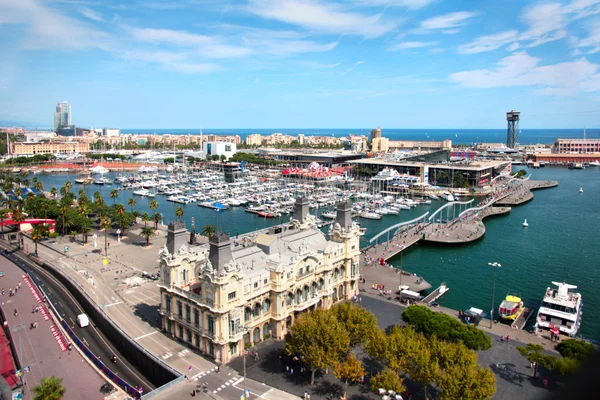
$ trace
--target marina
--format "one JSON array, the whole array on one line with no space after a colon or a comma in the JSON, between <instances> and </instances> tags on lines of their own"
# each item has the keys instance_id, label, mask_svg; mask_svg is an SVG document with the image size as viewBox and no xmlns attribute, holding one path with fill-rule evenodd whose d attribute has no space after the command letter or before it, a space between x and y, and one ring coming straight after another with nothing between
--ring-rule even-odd
<instances>
[{"instance_id":1,"label":"marina","mask_svg":"<svg viewBox=\"0 0 600 400\"><path fill-rule=\"evenodd\" d=\"M545 247L546 241L534 241L540 234L553 236L556 228L569 237L574 231L567 226L569 218L556 220L555 216L565 212L564 202L572 194L579 196L577 201L589 201L597 192L598 173L594 168L577 171L550 167L530 171L532 181L560 181L561 185L550 191L540 191L533 201L521 206L513 206L506 216L485 220L485 234L475 241L448 247L439 247L441 240L422 240L422 236L412 234L411 227L405 227L406 238L395 236L392 242L385 244L386 233L374 243L368 243L371 238L395 224L413 220L428 211L430 215L448 202L429 198L430 203L402 209L399 214L378 214L381 219L360 218L360 226L367 229L361 243L373 260L381 253L389 265L401 265L400 252L404 254L404 268L419 277L402 276L404 284L413 284L415 289L427 292L433 286L438 287L442 281L453 289L436 301L441 305L455 309L474 305L486 309L491 288L490 271L475 267L485 260L501 257L507 259L503 264L512 264L510 275L519 277L520 292L527 307L537 310L540 288L536 284L539 280L531 275L543 270L542 265L555 265L561 257L554 250ZM163 188L152 188L157 194L156 198L137 197L137 210L148 210L150 200L157 200L164 222L175 219L176 206L184 206L184 220L189 222L194 216L197 228L209 223L229 232L234 236L259 231L287 220L291 215L284 213L279 217L258 217L259 210L249 211L243 206L231 206L225 211L217 213L212 209L196 206L199 202L187 205L165 200L172 196L178 197L177 189L167 189L176 192L168 196L157 196ZM577 284L582 292L590 291L589 271L592 280L597 273L585 258L578 261L586 276L573 269L565 270L566 274L556 274L564 269L555 267L555 276ZM592 316L600 314L594 295L587 294L586 315L579 334L593 337L593 327L597 324ZM61 173L51 174L37 174L47 192L53 186L60 188L66 180L74 180L74 176ZM83 189L90 197L97 190L110 202L109 192L126 185L115 184L111 186L74 185L74 190ZM365 278L389 269L386 280L400 282L400 276L394 269L377 267L372 263L363 269ZM331 212L322 197L321 204L315 195L310 211L317 215ZM116 201L125 204L132 195L132 190L119 190ZM589 232L584 236L587 228L583 226L577 232L578 241L585 241L594 236ZM290 194L319 193L299 184ZM526 218L530 224L529 233L514 231ZM271 187L259 182L264 194L280 190L277 186ZM112 172L104 175L113 181L120 175ZM531 258L538 248L546 249L535 259ZM587 207L568 208L570 215ZM207 179L198 183L207 187L213 183ZM465 273L470 277L468 283L458 277ZM331 204L341 197L334 191L335 197L330 197ZM265 202L255 206L268 208L272 205ZM584 193L578 193L580 187L590 188ZM510 254L503 250L506 245L512 249ZM448 216L438 216L434 219L446 220ZM504 285L503 281L498 281L498 291ZM582 254L575 252L574 259L580 258ZM359 197L352 201L359 203L364 200ZM529 268L524 268L524 260L528 260ZM553 221L553 229L548 228L549 221ZM597 251L593 245L587 253ZM592 213L584 218L596 218ZM246 188L239 184L240 193ZM361 211L357 205L356 218ZM401 245L410 250L404 253ZM515 239L521 243L515 248ZM328 220L326 214L320 219ZM422 276L423 281L415 285ZM373 278L372 283L381 281ZM562 264L571 262L564 259ZM218 200L214 198L200 201Z\"/></svg>"}]
</instances>

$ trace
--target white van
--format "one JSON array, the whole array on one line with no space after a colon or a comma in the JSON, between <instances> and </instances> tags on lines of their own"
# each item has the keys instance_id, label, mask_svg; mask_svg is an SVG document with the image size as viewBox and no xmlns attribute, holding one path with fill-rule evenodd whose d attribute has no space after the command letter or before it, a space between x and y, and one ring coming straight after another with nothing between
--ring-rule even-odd
<instances>
[{"instance_id":1,"label":"white van","mask_svg":"<svg viewBox=\"0 0 600 400\"><path fill-rule=\"evenodd\" d=\"M85 314L81 314L77 316L77 321L78 325L82 328L87 327L89 324L89 319L87 315Z\"/></svg>"}]
</instances>

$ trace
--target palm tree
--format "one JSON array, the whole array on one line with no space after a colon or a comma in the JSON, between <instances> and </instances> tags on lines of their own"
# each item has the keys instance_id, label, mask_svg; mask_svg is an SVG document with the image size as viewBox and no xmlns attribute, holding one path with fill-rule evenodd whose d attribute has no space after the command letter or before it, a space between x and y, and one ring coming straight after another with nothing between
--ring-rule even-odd
<instances>
[{"instance_id":1,"label":"palm tree","mask_svg":"<svg viewBox=\"0 0 600 400\"><path fill-rule=\"evenodd\" d=\"M115 189L110 192L109 197L113 199L113 206L116 202L116 199L120 193Z\"/></svg>"},{"instance_id":2,"label":"palm tree","mask_svg":"<svg viewBox=\"0 0 600 400\"><path fill-rule=\"evenodd\" d=\"M65 187L67 192L69 192L71 190L73 183L71 181L67 181L66 183L65 181L64 187Z\"/></svg>"},{"instance_id":3,"label":"palm tree","mask_svg":"<svg viewBox=\"0 0 600 400\"><path fill-rule=\"evenodd\" d=\"M158 208L158 202L155 200L153 200L149 205L150 209L154 211L155 210ZM160 220L160 218L157 218L157 214L155 211L153 216L155 224L155 229L156 231L158 227L158 223Z\"/></svg>"},{"instance_id":4,"label":"palm tree","mask_svg":"<svg viewBox=\"0 0 600 400\"><path fill-rule=\"evenodd\" d=\"M65 219L66 215L69 211L70 210L70 206L65 203L62 203L59 208L59 210L62 220L62 231L63 237L65 234L65 230L66 226Z\"/></svg>"},{"instance_id":5,"label":"palm tree","mask_svg":"<svg viewBox=\"0 0 600 400\"><path fill-rule=\"evenodd\" d=\"M87 198L86 193L85 195L85 191L84 189L80 189L78 192L78 197L80 200L83 196L83 198Z\"/></svg>"},{"instance_id":6,"label":"palm tree","mask_svg":"<svg viewBox=\"0 0 600 400\"><path fill-rule=\"evenodd\" d=\"M150 238L154 236L155 234L155 230L150 227L146 226L141 230L140 234L143 238L144 236L146 240L146 247L148 247Z\"/></svg>"},{"instance_id":7,"label":"palm tree","mask_svg":"<svg viewBox=\"0 0 600 400\"><path fill-rule=\"evenodd\" d=\"M213 235L214 235L216 231L214 226L209 224L204 226L202 231L201 234L209 238Z\"/></svg>"},{"instance_id":8,"label":"palm tree","mask_svg":"<svg viewBox=\"0 0 600 400\"><path fill-rule=\"evenodd\" d=\"M147 222L150 221L150 217L148 213L143 213L141 217L142 221L144 221L144 225L145 227L147 226Z\"/></svg>"},{"instance_id":9,"label":"palm tree","mask_svg":"<svg viewBox=\"0 0 600 400\"><path fill-rule=\"evenodd\" d=\"M55 197L56 199L57 191L56 187L52 187L50 191L50 193L54 199Z\"/></svg>"},{"instance_id":10,"label":"palm tree","mask_svg":"<svg viewBox=\"0 0 600 400\"><path fill-rule=\"evenodd\" d=\"M184 214L184 211L182 207L180 206L178 207L177 208L175 214L178 218L178 221L181 222L181 218Z\"/></svg>"},{"instance_id":11,"label":"palm tree","mask_svg":"<svg viewBox=\"0 0 600 400\"><path fill-rule=\"evenodd\" d=\"M97 211L99 211L102 217L104 204L104 200L101 195L98 197L94 196L95 198L94 205Z\"/></svg>"},{"instance_id":12,"label":"palm tree","mask_svg":"<svg viewBox=\"0 0 600 400\"><path fill-rule=\"evenodd\" d=\"M110 229L111 223L111 219L108 217L101 217L100 221L100 225L101 229L104 229L105 235L105 256L108 257L107 248L108 248L107 235L107 231L109 227Z\"/></svg>"},{"instance_id":13,"label":"palm tree","mask_svg":"<svg viewBox=\"0 0 600 400\"><path fill-rule=\"evenodd\" d=\"M137 204L135 198L130 198L128 201L128 206L130 206L131 211L133 214L133 207Z\"/></svg>"},{"instance_id":14,"label":"palm tree","mask_svg":"<svg viewBox=\"0 0 600 400\"><path fill-rule=\"evenodd\" d=\"M92 221L88 218L84 216L79 224L79 228L84 237L84 244L88 244L88 237L90 230L91 232L92 225Z\"/></svg>"},{"instance_id":15,"label":"palm tree","mask_svg":"<svg viewBox=\"0 0 600 400\"><path fill-rule=\"evenodd\" d=\"M35 189L36 189L41 192L43 192L43 183L40 181L38 181L34 183L34 185ZM34 177L34 179L38 179L36 178Z\"/></svg>"},{"instance_id":16,"label":"palm tree","mask_svg":"<svg viewBox=\"0 0 600 400\"><path fill-rule=\"evenodd\" d=\"M53 376L47 378L42 378L40 384L32 389L34 393L33 400L59 400L64 394L66 390L62 385L62 378L57 378Z\"/></svg>"},{"instance_id":17,"label":"palm tree","mask_svg":"<svg viewBox=\"0 0 600 400\"><path fill-rule=\"evenodd\" d=\"M25 216L19 208L18 208L12 211L12 217L13 221L20 227L17 228L19 233L19 248L21 248L21 240L22 242L21 236L21 232L20 225L19 224L25 220Z\"/></svg>"},{"instance_id":18,"label":"palm tree","mask_svg":"<svg viewBox=\"0 0 600 400\"><path fill-rule=\"evenodd\" d=\"M0 210L0 220L4 220L7 217L8 213L8 209L5 208ZM4 225L2 224L0 227L2 233L3 235L3 229Z\"/></svg>"},{"instance_id":19,"label":"palm tree","mask_svg":"<svg viewBox=\"0 0 600 400\"><path fill-rule=\"evenodd\" d=\"M119 228L120 228L123 235L125 234L124 231L125 230L124 225L124 219L126 212L125 206L121 205L123 204L114 205L116 218L119 222Z\"/></svg>"},{"instance_id":20,"label":"palm tree","mask_svg":"<svg viewBox=\"0 0 600 400\"><path fill-rule=\"evenodd\" d=\"M155 226L155 228L153 229L157 230L158 228L158 223L160 223L162 218L161 214L156 212L155 211L153 215L153 219Z\"/></svg>"}]
</instances>

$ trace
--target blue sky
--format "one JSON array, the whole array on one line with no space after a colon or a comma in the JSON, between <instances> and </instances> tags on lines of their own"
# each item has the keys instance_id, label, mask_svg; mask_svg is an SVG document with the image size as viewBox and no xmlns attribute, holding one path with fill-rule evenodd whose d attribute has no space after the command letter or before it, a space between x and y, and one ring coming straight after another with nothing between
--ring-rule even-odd
<instances>
[{"instance_id":1,"label":"blue sky","mask_svg":"<svg viewBox=\"0 0 600 400\"><path fill-rule=\"evenodd\" d=\"M506 110L521 110L521 128L569 128L600 127L600 0L540 1L345 0L329 1L307 0L133 0L122 2L107 0L0 0L0 121L14 121L27 126L51 127L55 103L66 100L72 104L73 122L81 127L162 128L362 128L380 126L384 128L504 128Z\"/></svg>"}]
</instances>

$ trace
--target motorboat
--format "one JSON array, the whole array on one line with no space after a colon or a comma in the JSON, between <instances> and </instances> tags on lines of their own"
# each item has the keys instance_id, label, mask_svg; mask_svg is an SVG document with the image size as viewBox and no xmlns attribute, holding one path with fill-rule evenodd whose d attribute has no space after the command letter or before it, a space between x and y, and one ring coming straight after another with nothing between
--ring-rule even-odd
<instances>
[{"instance_id":1,"label":"motorboat","mask_svg":"<svg viewBox=\"0 0 600 400\"><path fill-rule=\"evenodd\" d=\"M580 187L579 192L579 193L583 193L583 191L584 191L582 187Z\"/></svg>"},{"instance_id":2,"label":"motorboat","mask_svg":"<svg viewBox=\"0 0 600 400\"><path fill-rule=\"evenodd\" d=\"M445 191L441 193L441 198L449 202L451 202L455 201L455 197L452 193Z\"/></svg>"},{"instance_id":3,"label":"motorboat","mask_svg":"<svg viewBox=\"0 0 600 400\"><path fill-rule=\"evenodd\" d=\"M89 172L92 174L105 174L109 172L109 169L106 168L101 165L97 165L90 169Z\"/></svg>"},{"instance_id":4,"label":"motorboat","mask_svg":"<svg viewBox=\"0 0 600 400\"><path fill-rule=\"evenodd\" d=\"M331 219L335 219L337 215L336 212L332 211L328 211L321 213L321 217Z\"/></svg>"},{"instance_id":5,"label":"motorboat","mask_svg":"<svg viewBox=\"0 0 600 400\"><path fill-rule=\"evenodd\" d=\"M593 161L589 163L590 168L591 167L593 166L600 167L600 161L598 160L594 161Z\"/></svg>"},{"instance_id":6,"label":"motorboat","mask_svg":"<svg viewBox=\"0 0 600 400\"><path fill-rule=\"evenodd\" d=\"M439 197L437 195L433 194L429 194L428 197L433 200L439 200Z\"/></svg>"},{"instance_id":7,"label":"motorboat","mask_svg":"<svg viewBox=\"0 0 600 400\"><path fill-rule=\"evenodd\" d=\"M571 292L578 286L554 281L551 283L558 288L548 287L546 291L536 318L536 328L552 330L556 333L562 333L572 337L576 335L580 327L583 303L581 293Z\"/></svg>"},{"instance_id":8,"label":"motorboat","mask_svg":"<svg viewBox=\"0 0 600 400\"><path fill-rule=\"evenodd\" d=\"M377 213L367 211L363 211L357 214L361 218L368 219L379 220L381 219L381 215Z\"/></svg>"},{"instance_id":9,"label":"motorboat","mask_svg":"<svg viewBox=\"0 0 600 400\"><path fill-rule=\"evenodd\" d=\"M500 318L507 320L515 320L523 308L523 302L520 297L512 295L507 295L505 299L501 303L499 307L499 314Z\"/></svg>"},{"instance_id":10,"label":"motorboat","mask_svg":"<svg viewBox=\"0 0 600 400\"><path fill-rule=\"evenodd\" d=\"M529 225L527 221L527 219L525 219L522 225L524 227L528 227Z\"/></svg>"}]
</instances>

